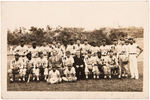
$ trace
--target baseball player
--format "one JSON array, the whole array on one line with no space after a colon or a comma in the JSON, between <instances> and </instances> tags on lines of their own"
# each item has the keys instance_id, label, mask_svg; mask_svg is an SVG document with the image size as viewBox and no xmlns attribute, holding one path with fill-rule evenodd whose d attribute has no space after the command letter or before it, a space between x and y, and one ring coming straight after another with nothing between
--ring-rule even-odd
<instances>
[{"instance_id":1,"label":"baseball player","mask_svg":"<svg viewBox=\"0 0 150 100\"><path fill-rule=\"evenodd\" d=\"M124 40L120 41L120 46L119 44L120 48L118 52L119 54L119 61L121 69L121 73L122 75L120 76L127 77L128 77L128 55L129 57L128 52L128 45L126 39L125 41Z\"/></svg>"},{"instance_id":2,"label":"baseball player","mask_svg":"<svg viewBox=\"0 0 150 100\"><path fill-rule=\"evenodd\" d=\"M91 45L89 45L87 40L85 38L84 43L83 45L82 43L82 54L84 55L91 49Z\"/></svg>"},{"instance_id":3,"label":"baseball player","mask_svg":"<svg viewBox=\"0 0 150 100\"><path fill-rule=\"evenodd\" d=\"M138 46L137 45L135 42L136 41L132 38L130 38L129 41L130 41L129 48L129 65L131 76L131 78L139 79L138 67L137 62L137 57L141 54L143 50ZM139 55L138 53L137 55L137 49L141 50L140 51Z\"/></svg>"},{"instance_id":4,"label":"baseball player","mask_svg":"<svg viewBox=\"0 0 150 100\"><path fill-rule=\"evenodd\" d=\"M71 55L70 51L66 51L66 56L62 58L63 65L65 68L69 66L73 66L74 60L72 56Z\"/></svg>"},{"instance_id":5,"label":"baseball player","mask_svg":"<svg viewBox=\"0 0 150 100\"><path fill-rule=\"evenodd\" d=\"M112 72L115 71L116 67L117 69L119 65L118 66L118 61L117 57L113 55L113 51L109 51L109 55L107 59L107 64L105 65L109 68L107 68L108 72L106 73L108 73L108 77L111 78L112 76Z\"/></svg>"},{"instance_id":6,"label":"baseball player","mask_svg":"<svg viewBox=\"0 0 150 100\"><path fill-rule=\"evenodd\" d=\"M85 71L86 79L88 79L89 74L93 73L93 78L96 79L94 78L99 78L99 74L100 74L98 67L98 64L97 64L99 61L98 57L96 55L92 55L91 52L88 52L88 58L85 58Z\"/></svg>"},{"instance_id":7,"label":"baseball player","mask_svg":"<svg viewBox=\"0 0 150 100\"><path fill-rule=\"evenodd\" d=\"M60 72L57 70L55 65L53 65L52 69L49 73L48 79L48 83L53 84L61 82L62 80L60 76Z\"/></svg>"},{"instance_id":8,"label":"baseball player","mask_svg":"<svg viewBox=\"0 0 150 100\"><path fill-rule=\"evenodd\" d=\"M69 65L64 71L64 73L65 77L62 77L63 81L69 81L70 82L78 80L77 79L75 69L73 66Z\"/></svg>"},{"instance_id":9,"label":"baseball player","mask_svg":"<svg viewBox=\"0 0 150 100\"><path fill-rule=\"evenodd\" d=\"M18 75L20 70L19 69L21 65L19 58L19 54L16 54L15 57L15 59L11 61L9 71L8 69L8 73L10 80L10 82L14 82L15 80L15 75L16 77L17 73Z\"/></svg>"},{"instance_id":10,"label":"baseball player","mask_svg":"<svg viewBox=\"0 0 150 100\"><path fill-rule=\"evenodd\" d=\"M12 54L16 54L16 53L20 55L21 56L23 56L27 54L28 52L28 47L24 45L24 44L23 40L22 40L20 45L18 46L14 49L14 53Z\"/></svg>"},{"instance_id":11,"label":"baseball player","mask_svg":"<svg viewBox=\"0 0 150 100\"><path fill-rule=\"evenodd\" d=\"M33 54L29 53L27 55L28 60L27 58L27 62L26 69L27 67L26 74L26 75L28 79L27 78L27 82L28 84L31 79L31 77L33 74L33 69L35 66L35 61L36 60L32 59L32 55Z\"/></svg>"},{"instance_id":12,"label":"baseball player","mask_svg":"<svg viewBox=\"0 0 150 100\"><path fill-rule=\"evenodd\" d=\"M20 60L21 65L19 69L21 70L19 72L21 80L24 81L25 81L26 72L27 68L26 70L27 62L27 58L26 57L22 57Z\"/></svg>"}]
</instances>

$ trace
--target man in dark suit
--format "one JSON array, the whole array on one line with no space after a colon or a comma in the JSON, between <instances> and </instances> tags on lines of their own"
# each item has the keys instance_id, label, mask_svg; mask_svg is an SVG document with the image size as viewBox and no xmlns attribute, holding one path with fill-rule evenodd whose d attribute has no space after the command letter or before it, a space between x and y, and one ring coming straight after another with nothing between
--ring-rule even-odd
<instances>
[{"instance_id":1,"label":"man in dark suit","mask_svg":"<svg viewBox=\"0 0 150 100\"><path fill-rule=\"evenodd\" d=\"M81 54L81 52L79 49L76 53L76 55L74 57L74 62L73 66L74 66L76 71L76 75L78 80L86 78L85 77L85 65L84 58Z\"/></svg>"}]
</instances>

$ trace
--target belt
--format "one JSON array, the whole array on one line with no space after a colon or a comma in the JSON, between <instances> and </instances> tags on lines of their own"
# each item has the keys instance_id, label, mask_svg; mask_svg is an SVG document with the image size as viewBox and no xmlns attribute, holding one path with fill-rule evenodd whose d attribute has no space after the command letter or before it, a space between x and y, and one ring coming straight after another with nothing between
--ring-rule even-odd
<instances>
[{"instance_id":1,"label":"belt","mask_svg":"<svg viewBox=\"0 0 150 100\"><path fill-rule=\"evenodd\" d=\"M134 55L138 53L129 53L130 55Z\"/></svg>"}]
</instances>

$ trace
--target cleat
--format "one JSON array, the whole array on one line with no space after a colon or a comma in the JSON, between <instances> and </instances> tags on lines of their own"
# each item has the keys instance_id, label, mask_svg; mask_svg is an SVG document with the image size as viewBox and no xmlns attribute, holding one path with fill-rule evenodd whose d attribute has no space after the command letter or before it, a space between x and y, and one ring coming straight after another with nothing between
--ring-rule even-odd
<instances>
[{"instance_id":1,"label":"cleat","mask_svg":"<svg viewBox=\"0 0 150 100\"><path fill-rule=\"evenodd\" d=\"M37 78L37 81L39 81L39 78Z\"/></svg>"},{"instance_id":2,"label":"cleat","mask_svg":"<svg viewBox=\"0 0 150 100\"><path fill-rule=\"evenodd\" d=\"M13 82L13 79L11 77L10 82Z\"/></svg>"},{"instance_id":3,"label":"cleat","mask_svg":"<svg viewBox=\"0 0 150 100\"><path fill-rule=\"evenodd\" d=\"M19 80L20 81L21 81L20 77Z\"/></svg>"},{"instance_id":4,"label":"cleat","mask_svg":"<svg viewBox=\"0 0 150 100\"><path fill-rule=\"evenodd\" d=\"M97 76L97 79L99 79L99 76Z\"/></svg>"},{"instance_id":5,"label":"cleat","mask_svg":"<svg viewBox=\"0 0 150 100\"><path fill-rule=\"evenodd\" d=\"M96 77L94 74L93 78L95 79Z\"/></svg>"},{"instance_id":6,"label":"cleat","mask_svg":"<svg viewBox=\"0 0 150 100\"><path fill-rule=\"evenodd\" d=\"M118 78L121 78L121 75L118 75Z\"/></svg>"},{"instance_id":7,"label":"cleat","mask_svg":"<svg viewBox=\"0 0 150 100\"><path fill-rule=\"evenodd\" d=\"M25 81L25 78L23 78L23 81Z\"/></svg>"},{"instance_id":8,"label":"cleat","mask_svg":"<svg viewBox=\"0 0 150 100\"><path fill-rule=\"evenodd\" d=\"M86 79L88 79L88 76L86 76Z\"/></svg>"},{"instance_id":9,"label":"cleat","mask_svg":"<svg viewBox=\"0 0 150 100\"><path fill-rule=\"evenodd\" d=\"M105 80L107 77L108 76L104 76Z\"/></svg>"},{"instance_id":10,"label":"cleat","mask_svg":"<svg viewBox=\"0 0 150 100\"><path fill-rule=\"evenodd\" d=\"M33 82L35 79L35 77L33 77Z\"/></svg>"},{"instance_id":11,"label":"cleat","mask_svg":"<svg viewBox=\"0 0 150 100\"><path fill-rule=\"evenodd\" d=\"M135 77L136 80L140 79L138 78L140 77Z\"/></svg>"},{"instance_id":12,"label":"cleat","mask_svg":"<svg viewBox=\"0 0 150 100\"><path fill-rule=\"evenodd\" d=\"M111 76L108 77L111 79Z\"/></svg>"}]
</instances>

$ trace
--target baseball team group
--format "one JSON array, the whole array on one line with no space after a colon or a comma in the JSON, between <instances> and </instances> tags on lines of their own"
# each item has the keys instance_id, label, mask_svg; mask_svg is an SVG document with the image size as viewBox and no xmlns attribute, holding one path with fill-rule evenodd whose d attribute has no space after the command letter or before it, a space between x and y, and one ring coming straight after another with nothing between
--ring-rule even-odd
<instances>
[{"instance_id":1,"label":"baseball team group","mask_svg":"<svg viewBox=\"0 0 150 100\"><path fill-rule=\"evenodd\" d=\"M139 79L139 76L137 60L138 56L142 53L143 50L137 45L135 38L129 38L113 39L113 44L109 45L106 44L106 39L99 40L103 43L99 46L95 45L91 45L89 44L87 39L82 40L78 39L74 42L71 41L66 45L57 41L54 39L52 43L41 43L41 45L37 45L37 44L38 43L34 42L29 46L25 44L25 41L21 41L19 46L14 47L12 46L11 50L10 50L14 60L10 61L10 62L8 70L8 78L10 82L17 82L15 81L27 82L38 81L36 82L43 81L52 84L63 82L72 82L80 80L96 79L100 79L105 78L103 79L122 78L126 78Z\"/></svg>"}]
</instances>

